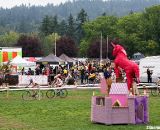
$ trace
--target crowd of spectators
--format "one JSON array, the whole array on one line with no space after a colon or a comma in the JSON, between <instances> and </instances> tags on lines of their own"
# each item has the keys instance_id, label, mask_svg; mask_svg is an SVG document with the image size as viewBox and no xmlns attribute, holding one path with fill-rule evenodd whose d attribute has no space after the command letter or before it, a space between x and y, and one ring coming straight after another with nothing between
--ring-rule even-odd
<instances>
[{"instance_id":1,"label":"crowd of spectators","mask_svg":"<svg viewBox=\"0 0 160 130\"><path fill-rule=\"evenodd\" d=\"M105 77L105 78L114 77L114 74L113 67L111 67L111 63L109 62L105 64L101 65L97 63L85 62L86 63L81 63L74 65L69 65L71 66L65 65L58 65L54 67L49 65L43 66L45 65L37 65L34 71L30 68L29 67L28 71L23 71L26 69L22 68L21 74L24 75L44 75L51 76L53 77L52 80L54 79L54 76L58 75L56 74L61 74L61 79L66 82L69 82L69 79L73 79L76 82L80 82L80 84L97 83L101 82L100 81L100 73L103 73Z\"/></svg>"}]
</instances>

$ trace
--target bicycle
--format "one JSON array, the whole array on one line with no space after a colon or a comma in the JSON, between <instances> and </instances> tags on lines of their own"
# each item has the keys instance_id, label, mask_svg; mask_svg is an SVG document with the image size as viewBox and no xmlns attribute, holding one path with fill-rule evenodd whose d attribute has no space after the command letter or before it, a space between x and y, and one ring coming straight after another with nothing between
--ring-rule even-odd
<instances>
[{"instance_id":1,"label":"bicycle","mask_svg":"<svg viewBox=\"0 0 160 130\"><path fill-rule=\"evenodd\" d=\"M57 75L55 78L54 82L53 80L50 87L54 88L56 89L51 89L46 92L46 95L48 98L52 98L56 96L56 97L59 96L62 98L64 98L68 95L68 91L67 90L63 88L61 90L61 86L65 84L63 84L64 82L58 77L61 75Z\"/></svg>"},{"instance_id":2,"label":"bicycle","mask_svg":"<svg viewBox=\"0 0 160 130\"><path fill-rule=\"evenodd\" d=\"M159 76L156 82L156 87L155 87L151 89L151 93L153 96L157 96L160 95L160 85L159 87L160 83L160 78Z\"/></svg>"},{"instance_id":3,"label":"bicycle","mask_svg":"<svg viewBox=\"0 0 160 130\"><path fill-rule=\"evenodd\" d=\"M160 95L160 86L156 85L156 87L151 89L151 93L153 96L157 96Z\"/></svg>"},{"instance_id":4,"label":"bicycle","mask_svg":"<svg viewBox=\"0 0 160 130\"><path fill-rule=\"evenodd\" d=\"M39 99L39 100L43 97L43 93L39 90L41 89L37 89L39 88L39 85L35 83L34 86L35 89L29 90L25 90L22 94L22 99L25 100L35 100ZM31 83L30 84L25 87L25 88L29 88L29 86Z\"/></svg>"},{"instance_id":5,"label":"bicycle","mask_svg":"<svg viewBox=\"0 0 160 130\"><path fill-rule=\"evenodd\" d=\"M52 89L47 91L46 94L47 98L54 98L55 96L57 97L60 96L58 97L63 98L67 97L68 93L67 89L63 88L61 89Z\"/></svg>"}]
</instances>

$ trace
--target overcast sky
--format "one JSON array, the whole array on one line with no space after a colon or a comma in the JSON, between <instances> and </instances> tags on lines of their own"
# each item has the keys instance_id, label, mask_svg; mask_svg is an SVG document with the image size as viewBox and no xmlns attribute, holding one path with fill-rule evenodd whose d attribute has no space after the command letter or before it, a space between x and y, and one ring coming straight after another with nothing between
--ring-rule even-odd
<instances>
[{"instance_id":1,"label":"overcast sky","mask_svg":"<svg viewBox=\"0 0 160 130\"><path fill-rule=\"evenodd\" d=\"M17 5L17 6L22 4L23 3L28 5L30 3L32 5L46 5L47 3L51 3L55 5L60 4L62 2L63 3L69 0L0 0L0 7L6 8L10 8Z\"/></svg>"}]
</instances>

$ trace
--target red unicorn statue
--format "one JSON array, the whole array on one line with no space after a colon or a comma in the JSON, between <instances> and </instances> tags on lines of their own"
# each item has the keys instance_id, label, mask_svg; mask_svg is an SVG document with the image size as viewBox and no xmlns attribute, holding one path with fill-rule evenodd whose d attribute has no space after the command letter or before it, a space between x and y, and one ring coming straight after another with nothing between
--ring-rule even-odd
<instances>
[{"instance_id":1,"label":"red unicorn statue","mask_svg":"<svg viewBox=\"0 0 160 130\"><path fill-rule=\"evenodd\" d=\"M137 64L127 58L127 54L123 47L122 46L117 44L117 45L112 42L113 43L111 43L114 48L112 53L113 53L114 58L115 56L114 64L115 62L115 68L116 78L119 78L121 76L120 69L120 68L124 70L126 74L128 89L129 91L131 87L132 89L132 84L134 79L136 79L139 84L139 68Z\"/></svg>"}]
</instances>

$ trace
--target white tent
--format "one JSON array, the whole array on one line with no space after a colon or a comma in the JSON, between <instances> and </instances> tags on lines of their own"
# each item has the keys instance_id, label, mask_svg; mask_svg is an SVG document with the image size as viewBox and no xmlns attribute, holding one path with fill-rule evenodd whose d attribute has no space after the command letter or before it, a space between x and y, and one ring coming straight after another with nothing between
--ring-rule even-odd
<instances>
[{"instance_id":1,"label":"white tent","mask_svg":"<svg viewBox=\"0 0 160 130\"><path fill-rule=\"evenodd\" d=\"M140 60L139 69L140 67L140 81L143 82L147 82L147 69L149 68L152 72L153 73L152 76L152 81L155 82L156 82L158 77L160 77L160 56L149 56L151 57L147 57Z\"/></svg>"},{"instance_id":2,"label":"white tent","mask_svg":"<svg viewBox=\"0 0 160 130\"><path fill-rule=\"evenodd\" d=\"M26 60L22 58L18 55L19 56L17 56L9 63L12 65L25 67L34 66L37 64L35 62L31 62Z\"/></svg>"}]
</instances>

